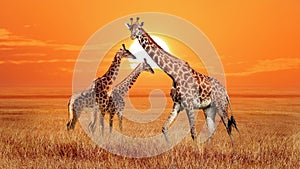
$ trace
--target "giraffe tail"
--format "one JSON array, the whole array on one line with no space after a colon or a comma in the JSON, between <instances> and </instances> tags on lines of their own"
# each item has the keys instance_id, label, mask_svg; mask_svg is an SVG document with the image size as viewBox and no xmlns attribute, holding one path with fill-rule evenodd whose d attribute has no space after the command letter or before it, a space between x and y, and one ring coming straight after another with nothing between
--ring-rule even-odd
<instances>
[{"instance_id":1,"label":"giraffe tail","mask_svg":"<svg viewBox=\"0 0 300 169\"><path fill-rule=\"evenodd\" d=\"M228 95L226 95L226 98L228 102L231 113L231 116L228 120L228 128L230 133L231 133L232 127L233 126L237 131L239 134L239 130L237 126L235 118L234 119L231 103Z\"/></svg>"}]
</instances>

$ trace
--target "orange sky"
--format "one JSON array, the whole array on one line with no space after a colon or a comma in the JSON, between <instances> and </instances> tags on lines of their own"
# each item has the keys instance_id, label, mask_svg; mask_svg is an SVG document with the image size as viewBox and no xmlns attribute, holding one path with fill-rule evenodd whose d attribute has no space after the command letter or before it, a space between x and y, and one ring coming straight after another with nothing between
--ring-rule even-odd
<instances>
[{"instance_id":1,"label":"orange sky","mask_svg":"<svg viewBox=\"0 0 300 169\"><path fill-rule=\"evenodd\" d=\"M245 2L235 1L202 2L194 1L187 3L168 0L161 1L155 0L149 2L135 0L125 1L112 1L108 2L96 1L85 2L81 1L37 1L29 0L19 2L9 1L1 2L0 29L0 76L1 80L0 87L62 87L71 88L74 65L81 48L91 35L100 28L111 21L133 13L146 12L163 12L178 16L187 20L195 25L205 33L214 45L222 60L226 75L228 88L232 91L239 89L263 89L277 90L290 89L299 91L300 87L299 75L300 71L299 43L300 35L300 2L295 0L287 1L249 1ZM157 77L150 75L152 82ZM172 50L172 45L168 44ZM119 29L127 29L123 27ZM194 60L186 60L191 62Z\"/></svg>"}]
</instances>

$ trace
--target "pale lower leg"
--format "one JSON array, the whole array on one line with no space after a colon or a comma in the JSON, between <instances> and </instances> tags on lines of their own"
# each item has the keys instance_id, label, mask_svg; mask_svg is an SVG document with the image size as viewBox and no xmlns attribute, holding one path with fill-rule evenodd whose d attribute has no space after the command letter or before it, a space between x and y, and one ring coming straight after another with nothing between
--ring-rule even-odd
<instances>
[{"instance_id":1,"label":"pale lower leg","mask_svg":"<svg viewBox=\"0 0 300 169\"><path fill-rule=\"evenodd\" d=\"M169 143L169 141L166 134L167 129L177 116L179 111L180 111L180 105L178 103L174 103L173 110L170 114L167 120L164 124L162 128L162 131L167 142Z\"/></svg>"},{"instance_id":2,"label":"pale lower leg","mask_svg":"<svg viewBox=\"0 0 300 169\"><path fill-rule=\"evenodd\" d=\"M213 106L211 106L205 109L204 110L205 115L206 119L206 124L208 128L208 138L209 138L214 134L215 130L215 119L216 111L217 109Z\"/></svg>"},{"instance_id":3,"label":"pale lower leg","mask_svg":"<svg viewBox=\"0 0 300 169\"><path fill-rule=\"evenodd\" d=\"M209 137L211 137L215 131L214 119L213 121L212 117L207 117L206 120L207 125L209 133Z\"/></svg>"},{"instance_id":4,"label":"pale lower leg","mask_svg":"<svg viewBox=\"0 0 300 169\"><path fill-rule=\"evenodd\" d=\"M103 137L104 133L104 116L105 114L100 113L99 118L100 123L100 127L102 135Z\"/></svg>"},{"instance_id":5,"label":"pale lower leg","mask_svg":"<svg viewBox=\"0 0 300 169\"><path fill-rule=\"evenodd\" d=\"M118 115L119 127L119 128L122 133L122 113L119 113Z\"/></svg>"},{"instance_id":6,"label":"pale lower leg","mask_svg":"<svg viewBox=\"0 0 300 169\"><path fill-rule=\"evenodd\" d=\"M197 151L199 152L199 148L197 142L196 133L195 122L195 118L194 111L192 110L186 110L186 111L189 121L190 126L190 130L191 136L193 140Z\"/></svg>"},{"instance_id":7,"label":"pale lower leg","mask_svg":"<svg viewBox=\"0 0 300 169\"><path fill-rule=\"evenodd\" d=\"M97 116L97 112L95 111L91 112L93 113L91 117L91 120L88 127L89 128L89 132L92 133L94 133L95 129L96 120Z\"/></svg>"}]
</instances>

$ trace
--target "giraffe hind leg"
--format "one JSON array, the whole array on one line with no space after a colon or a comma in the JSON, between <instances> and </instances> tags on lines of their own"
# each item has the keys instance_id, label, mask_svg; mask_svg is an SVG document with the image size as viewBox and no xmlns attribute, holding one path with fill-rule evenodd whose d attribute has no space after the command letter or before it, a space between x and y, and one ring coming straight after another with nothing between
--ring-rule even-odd
<instances>
[{"instance_id":1,"label":"giraffe hind leg","mask_svg":"<svg viewBox=\"0 0 300 169\"><path fill-rule=\"evenodd\" d=\"M208 128L208 139L210 139L210 138L214 133L216 129L215 126L215 117L217 109L214 105L213 105L209 106L210 107L204 109L204 112L206 120L206 124Z\"/></svg>"},{"instance_id":2,"label":"giraffe hind leg","mask_svg":"<svg viewBox=\"0 0 300 169\"><path fill-rule=\"evenodd\" d=\"M169 143L169 141L167 135L167 130L170 125L174 120L177 116L179 112L181 109L180 104L175 102L173 106L173 110L170 114L167 120L164 124L162 128L162 132L164 135L164 137L167 143Z\"/></svg>"}]
</instances>

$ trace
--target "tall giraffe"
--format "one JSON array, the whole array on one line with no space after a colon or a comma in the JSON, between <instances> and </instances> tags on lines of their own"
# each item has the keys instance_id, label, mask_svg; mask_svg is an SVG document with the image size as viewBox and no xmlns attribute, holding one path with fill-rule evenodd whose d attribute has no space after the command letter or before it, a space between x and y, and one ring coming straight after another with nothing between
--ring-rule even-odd
<instances>
[{"instance_id":1,"label":"tall giraffe","mask_svg":"<svg viewBox=\"0 0 300 169\"><path fill-rule=\"evenodd\" d=\"M231 129L233 125L238 130L234 117L228 118L228 105L231 108L228 94L224 86L216 79L197 72L192 68L190 67L188 63L174 56L161 48L142 27L143 27L144 22L139 23L139 17L133 24L133 19L130 18L131 24L127 23L126 26L131 32L130 38L133 40L137 38L140 44L148 54L165 73L172 79L173 83L170 94L174 103L173 105L173 109L163 126L162 131L168 143L167 133L166 135L167 129L176 117L180 111L185 110L189 120L191 136L194 141L196 141L195 117L194 113L194 109L203 109L209 132L209 139L215 131L215 126L214 124L216 112L220 116L226 128L232 142L233 140Z\"/></svg>"},{"instance_id":2,"label":"tall giraffe","mask_svg":"<svg viewBox=\"0 0 300 169\"><path fill-rule=\"evenodd\" d=\"M113 119L114 116L117 112L118 116L119 126L121 133L122 131L122 116L125 106L125 104L124 97L129 90L135 82L143 70L151 73L153 74L154 72L150 65L147 63L146 58L143 63L138 64L136 68L124 79L112 89L110 94L108 106L107 112L108 111L110 115L109 119L110 131L112 133ZM103 133L104 125L103 119L106 113L101 111L100 118L100 124L102 129L102 133Z\"/></svg>"},{"instance_id":3,"label":"tall giraffe","mask_svg":"<svg viewBox=\"0 0 300 169\"><path fill-rule=\"evenodd\" d=\"M111 64L107 71L103 76L99 77L93 81L93 83L90 87L83 91L78 94L73 95L69 100L68 104L68 108L70 119L68 123L67 124L67 130L74 129L76 123L79 117L81 112L85 108L93 108L93 111L97 111L99 110L101 111L106 110L107 102L108 104L109 98L107 92L116 78L117 77L122 58L129 58L136 59L136 57L128 50L126 48L124 44L122 44L123 49L122 47L117 51ZM91 123L89 125L89 129L91 130L95 124ZM95 110L94 106L95 105L100 108ZM96 118L95 116L92 118Z\"/></svg>"}]
</instances>

